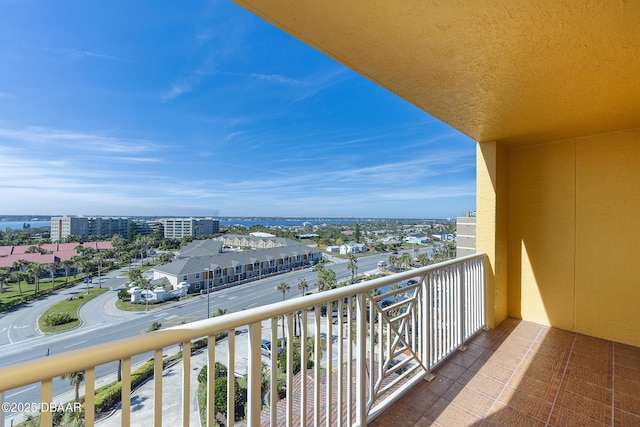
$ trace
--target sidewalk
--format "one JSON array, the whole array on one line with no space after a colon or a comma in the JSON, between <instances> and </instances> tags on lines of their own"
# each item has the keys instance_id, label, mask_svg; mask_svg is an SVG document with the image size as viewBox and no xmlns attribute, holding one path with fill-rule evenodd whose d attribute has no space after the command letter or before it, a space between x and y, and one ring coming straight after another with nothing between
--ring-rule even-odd
<instances>
[{"instance_id":1,"label":"sidewalk","mask_svg":"<svg viewBox=\"0 0 640 427\"><path fill-rule=\"evenodd\" d=\"M172 366L164 369L162 383L162 424L174 426L182 425L182 394L176 392L182 389L182 382L183 362L181 360ZM154 379L152 377L131 393L131 412L130 417L131 425L142 426L153 424L154 401ZM191 366L190 379L191 383L190 400L191 407L189 425L194 426L200 426L197 396L198 381L197 377L202 367L206 365L207 359L206 349L200 349L191 358ZM118 405L114 411L108 416L96 421L95 425L103 427L118 427L122 425L122 414L121 405ZM166 357L178 353L178 346L174 346L168 351L164 351Z\"/></svg>"}]
</instances>

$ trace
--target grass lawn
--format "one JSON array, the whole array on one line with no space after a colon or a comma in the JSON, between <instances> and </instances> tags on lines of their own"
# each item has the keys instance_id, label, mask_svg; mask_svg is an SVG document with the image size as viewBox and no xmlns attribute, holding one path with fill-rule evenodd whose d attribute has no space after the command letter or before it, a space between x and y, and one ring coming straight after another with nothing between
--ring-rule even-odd
<instances>
[{"instance_id":1,"label":"grass lawn","mask_svg":"<svg viewBox=\"0 0 640 427\"><path fill-rule=\"evenodd\" d=\"M54 305L45 311L38 320L38 325L41 331L45 333L49 333L65 331L72 329L80 325L80 321L78 313L81 306L92 299L109 290L109 288L90 288L88 296L85 290L75 295L71 298ZM75 320L71 322L51 327L44 325L44 319L50 314L54 314L55 313L67 313Z\"/></svg>"},{"instance_id":2,"label":"grass lawn","mask_svg":"<svg viewBox=\"0 0 640 427\"><path fill-rule=\"evenodd\" d=\"M0 308L5 307L9 307L13 305L18 304L24 300L20 293L20 287L25 298L33 299L34 295L34 284L22 281L20 286L17 283L4 283L4 291L0 295ZM68 285L76 284L84 276L78 275L75 279L71 275L68 280L64 277L56 277L54 282L56 291ZM49 294L52 292L52 282L50 278L44 278L39 280L39 291L38 295Z\"/></svg>"},{"instance_id":3,"label":"grass lawn","mask_svg":"<svg viewBox=\"0 0 640 427\"><path fill-rule=\"evenodd\" d=\"M132 303L127 301L116 300L116 308L123 311L145 311L147 307L146 303ZM169 300L158 303L149 303L148 308L150 309L166 305L172 303L177 302L176 298Z\"/></svg>"}]
</instances>

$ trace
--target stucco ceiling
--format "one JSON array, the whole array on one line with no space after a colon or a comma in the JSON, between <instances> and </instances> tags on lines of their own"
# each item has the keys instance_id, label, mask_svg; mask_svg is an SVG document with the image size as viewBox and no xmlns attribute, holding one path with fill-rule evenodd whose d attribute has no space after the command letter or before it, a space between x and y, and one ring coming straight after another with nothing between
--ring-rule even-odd
<instances>
[{"instance_id":1,"label":"stucco ceiling","mask_svg":"<svg viewBox=\"0 0 640 427\"><path fill-rule=\"evenodd\" d=\"M540 142L640 127L640 1L511 0L443 1L414 0L386 1L364 0L235 0L241 5L304 42L312 46L478 141L498 140L507 143Z\"/></svg>"}]
</instances>

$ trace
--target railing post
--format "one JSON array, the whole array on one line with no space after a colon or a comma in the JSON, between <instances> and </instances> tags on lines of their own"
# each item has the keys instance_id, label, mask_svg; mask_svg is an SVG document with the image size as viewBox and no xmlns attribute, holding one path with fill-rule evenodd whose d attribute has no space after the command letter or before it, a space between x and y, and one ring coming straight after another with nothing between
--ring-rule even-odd
<instances>
[{"instance_id":1,"label":"railing post","mask_svg":"<svg viewBox=\"0 0 640 427\"><path fill-rule=\"evenodd\" d=\"M466 268L466 264L464 263L459 266L460 274L460 321L459 319L460 325L460 341L461 345L459 346L458 350L463 352L467 350L466 341L466 325L467 321L466 310L466 276L465 272Z\"/></svg>"},{"instance_id":2,"label":"railing post","mask_svg":"<svg viewBox=\"0 0 640 427\"><path fill-rule=\"evenodd\" d=\"M257 322L249 325L248 330L249 352L248 356L250 361L248 369L248 389L249 393L248 400L247 423L248 426L260 425L260 413L262 408L261 383L262 376L261 369L261 322Z\"/></svg>"},{"instance_id":3,"label":"railing post","mask_svg":"<svg viewBox=\"0 0 640 427\"><path fill-rule=\"evenodd\" d=\"M366 425L367 418L366 409L366 376L365 367L367 366L366 359L366 329L367 325L366 318L366 296L361 292L357 297L356 323L357 327L356 334L356 361L355 365L356 369L356 424L360 426Z\"/></svg>"},{"instance_id":4,"label":"railing post","mask_svg":"<svg viewBox=\"0 0 640 427\"><path fill-rule=\"evenodd\" d=\"M432 366L431 356L432 348L431 350L432 320L432 307L433 299L431 281L432 273L428 272L423 280L423 285L425 288L423 292L423 300L425 316L424 323L424 348L426 368L425 380L430 381L436 377L431 371L431 364Z\"/></svg>"}]
</instances>

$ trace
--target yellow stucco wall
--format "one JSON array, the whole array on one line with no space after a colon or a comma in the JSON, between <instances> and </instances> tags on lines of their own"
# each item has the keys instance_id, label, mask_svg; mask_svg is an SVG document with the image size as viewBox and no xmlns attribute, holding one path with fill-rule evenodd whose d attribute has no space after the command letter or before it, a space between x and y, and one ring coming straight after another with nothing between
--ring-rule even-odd
<instances>
[{"instance_id":1,"label":"yellow stucco wall","mask_svg":"<svg viewBox=\"0 0 640 427\"><path fill-rule=\"evenodd\" d=\"M476 223L476 244L479 252L486 252L486 282L492 284L487 288L486 301L487 325L493 328L508 316L507 303L508 299L507 280L507 215L506 194L507 190L506 149L495 142L478 143L476 156L477 162L477 218L483 220Z\"/></svg>"},{"instance_id":2,"label":"yellow stucco wall","mask_svg":"<svg viewBox=\"0 0 640 427\"><path fill-rule=\"evenodd\" d=\"M504 235L496 232L494 241L481 230L496 219L480 216L495 209L496 201L487 202L496 184L481 178L483 168L500 170L501 166L487 163L478 152L478 250L489 250L496 258L493 262L499 265L501 256L506 257L508 305L508 315L625 343L640 346L640 272L637 267L640 239L640 221L637 214L640 210L640 129L527 146L508 147L504 158L507 186L506 192L493 192L495 198L505 200L507 207L507 252L496 252L495 247L506 244ZM489 295L500 293L505 283L490 283Z\"/></svg>"}]
</instances>

